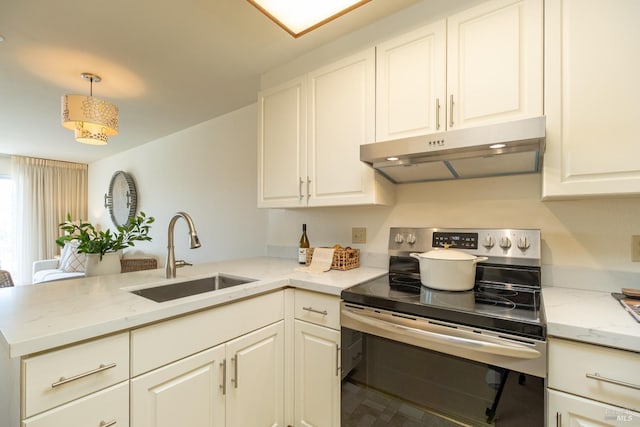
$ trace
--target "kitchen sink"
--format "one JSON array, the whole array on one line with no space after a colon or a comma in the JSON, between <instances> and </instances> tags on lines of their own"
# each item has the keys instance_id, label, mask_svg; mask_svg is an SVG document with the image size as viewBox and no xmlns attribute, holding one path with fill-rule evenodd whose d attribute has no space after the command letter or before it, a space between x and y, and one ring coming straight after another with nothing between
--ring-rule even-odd
<instances>
[{"instance_id":1,"label":"kitchen sink","mask_svg":"<svg viewBox=\"0 0 640 427\"><path fill-rule=\"evenodd\" d=\"M218 290L232 287L255 281L256 280L246 278L223 275L214 276L166 285L129 291L135 294L157 302L164 302L189 296Z\"/></svg>"}]
</instances>

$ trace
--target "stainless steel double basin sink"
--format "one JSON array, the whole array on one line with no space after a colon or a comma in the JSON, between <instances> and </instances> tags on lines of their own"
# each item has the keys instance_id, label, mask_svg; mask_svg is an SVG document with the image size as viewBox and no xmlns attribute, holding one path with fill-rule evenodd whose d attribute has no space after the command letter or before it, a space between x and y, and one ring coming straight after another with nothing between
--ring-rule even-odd
<instances>
[{"instance_id":1,"label":"stainless steel double basin sink","mask_svg":"<svg viewBox=\"0 0 640 427\"><path fill-rule=\"evenodd\" d=\"M244 278L219 274L215 276L185 281L161 286L146 288L130 291L132 293L157 302L163 302L177 299L198 294L224 289L255 281L254 279Z\"/></svg>"}]
</instances>

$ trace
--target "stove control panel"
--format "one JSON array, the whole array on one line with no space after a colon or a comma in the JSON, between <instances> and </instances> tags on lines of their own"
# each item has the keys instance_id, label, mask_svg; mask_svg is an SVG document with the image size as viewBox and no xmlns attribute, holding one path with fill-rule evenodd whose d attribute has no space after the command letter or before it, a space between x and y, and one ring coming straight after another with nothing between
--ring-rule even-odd
<instances>
[{"instance_id":1,"label":"stove control panel","mask_svg":"<svg viewBox=\"0 0 640 427\"><path fill-rule=\"evenodd\" d=\"M526 260L523 264L539 265L541 254L541 231L536 229L462 229L417 227L413 228L403 227L391 227L389 241L389 255L407 256L412 252L425 252L436 249L442 249L446 248L459 250L479 256L490 256L490 262L501 263L509 263L517 259L521 261Z\"/></svg>"},{"instance_id":2,"label":"stove control panel","mask_svg":"<svg viewBox=\"0 0 640 427\"><path fill-rule=\"evenodd\" d=\"M478 233L445 232L434 231L432 235L432 247L435 248L440 247L445 248L478 249Z\"/></svg>"}]
</instances>

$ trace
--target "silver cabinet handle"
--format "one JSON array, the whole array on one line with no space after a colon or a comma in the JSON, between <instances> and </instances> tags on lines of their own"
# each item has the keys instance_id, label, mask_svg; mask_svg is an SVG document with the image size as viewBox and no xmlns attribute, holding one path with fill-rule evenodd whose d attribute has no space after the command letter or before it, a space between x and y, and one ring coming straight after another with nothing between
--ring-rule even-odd
<instances>
[{"instance_id":1,"label":"silver cabinet handle","mask_svg":"<svg viewBox=\"0 0 640 427\"><path fill-rule=\"evenodd\" d=\"M299 176L299 199L302 200L304 196L303 196L302 192L302 188L304 181L301 176L300 178Z\"/></svg>"},{"instance_id":2,"label":"silver cabinet handle","mask_svg":"<svg viewBox=\"0 0 640 427\"><path fill-rule=\"evenodd\" d=\"M328 312L325 310L319 311L321 310L317 310L311 307L302 307L303 310L319 314L324 315L328 315Z\"/></svg>"},{"instance_id":3,"label":"silver cabinet handle","mask_svg":"<svg viewBox=\"0 0 640 427\"><path fill-rule=\"evenodd\" d=\"M599 373L596 372L592 374L588 373L585 374L586 378L593 379L599 381L605 382L630 388L637 390L640 390L640 385L638 385L622 381L601 376Z\"/></svg>"},{"instance_id":4,"label":"silver cabinet handle","mask_svg":"<svg viewBox=\"0 0 640 427\"><path fill-rule=\"evenodd\" d=\"M562 423L562 414L559 412L557 412L556 415L556 427L561 427Z\"/></svg>"},{"instance_id":5,"label":"silver cabinet handle","mask_svg":"<svg viewBox=\"0 0 640 427\"><path fill-rule=\"evenodd\" d=\"M118 422L115 419L107 422L103 421L100 422L99 427L109 427L114 425Z\"/></svg>"},{"instance_id":6,"label":"silver cabinet handle","mask_svg":"<svg viewBox=\"0 0 640 427\"><path fill-rule=\"evenodd\" d=\"M232 380L230 381L234 383L234 388L238 389L238 358L237 353L233 358L232 356L232 361L234 365L234 378L230 379Z\"/></svg>"},{"instance_id":7,"label":"silver cabinet handle","mask_svg":"<svg viewBox=\"0 0 640 427\"><path fill-rule=\"evenodd\" d=\"M439 130L440 128L440 105L439 98L436 98L436 130Z\"/></svg>"},{"instance_id":8,"label":"silver cabinet handle","mask_svg":"<svg viewBox=\"0 0 640 427\"><path fill-rule=\"evenodd\" d=\"M311 180L307 175L306 191L307 189L307 200L309 200L310 196L310 186Z\"/></svg>"},{"instance_id":9,"label":"silver cabinet handle","mask_svg":"<svg viewBox=\"0 0 640 427\"><path fill-rule=\"evenodd\" d=\"M450 97L450 121L449 126L450 128L454 126L453 114L454 98L453 94L451 94Z\"/></svg>"},{"instance_id":10,"label":"silver cabinet handle","mask_svg":"<svg viewBox=\"0 0 640 427\"><path fill-rule=\"evenodd\" d=\"M341 371L340 360L340 347L337 343L336 345L336 376L340 376L339 375Z\"/></svg>"},{"instance_id":11,"label":"silver cabinet handle","mask_svg":"<svg viewBox=\"0 0 640 427\"><path fill-rule=\"evenodd\" d=\"M226 359L222 359L224 360L220 363L220 365L222 369L223 376L222 380L222 384L220 386L223 395L226 395Z\"/></svg>"},{"instance_id":12,"label":"silver cabinet handle","mask_svg":"<svg viewBox=\"0 0 640 427\"><path fill-rule=\"evenodd\" d=\"M102 363L98 368L68 378L62 377L57 381L51 384L51 387L54 388L71 382L103 371L116 367L116 363L111 363L106 365Z\"/></svg>"}]
</instances>

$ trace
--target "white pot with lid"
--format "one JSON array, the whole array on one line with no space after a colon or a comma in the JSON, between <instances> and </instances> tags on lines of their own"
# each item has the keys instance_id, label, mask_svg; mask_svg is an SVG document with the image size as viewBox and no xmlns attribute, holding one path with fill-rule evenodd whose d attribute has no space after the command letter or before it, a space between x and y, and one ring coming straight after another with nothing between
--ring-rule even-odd
<instances>
[{"instance_id":1,"label":"white pot with lid","mask_svg":"<svg viewBox=\"0 0 640 427\"><path fill-rule=\"evenodd\" d=\"M419 260L421 283L425 286L434 289L450 291L465 291L473 289L475 283L476 263L488 260L488 257L480 257L457 250L447 249L439 249L421 253L411 253L410 256Z\"/></svg>"}]
</instances>

